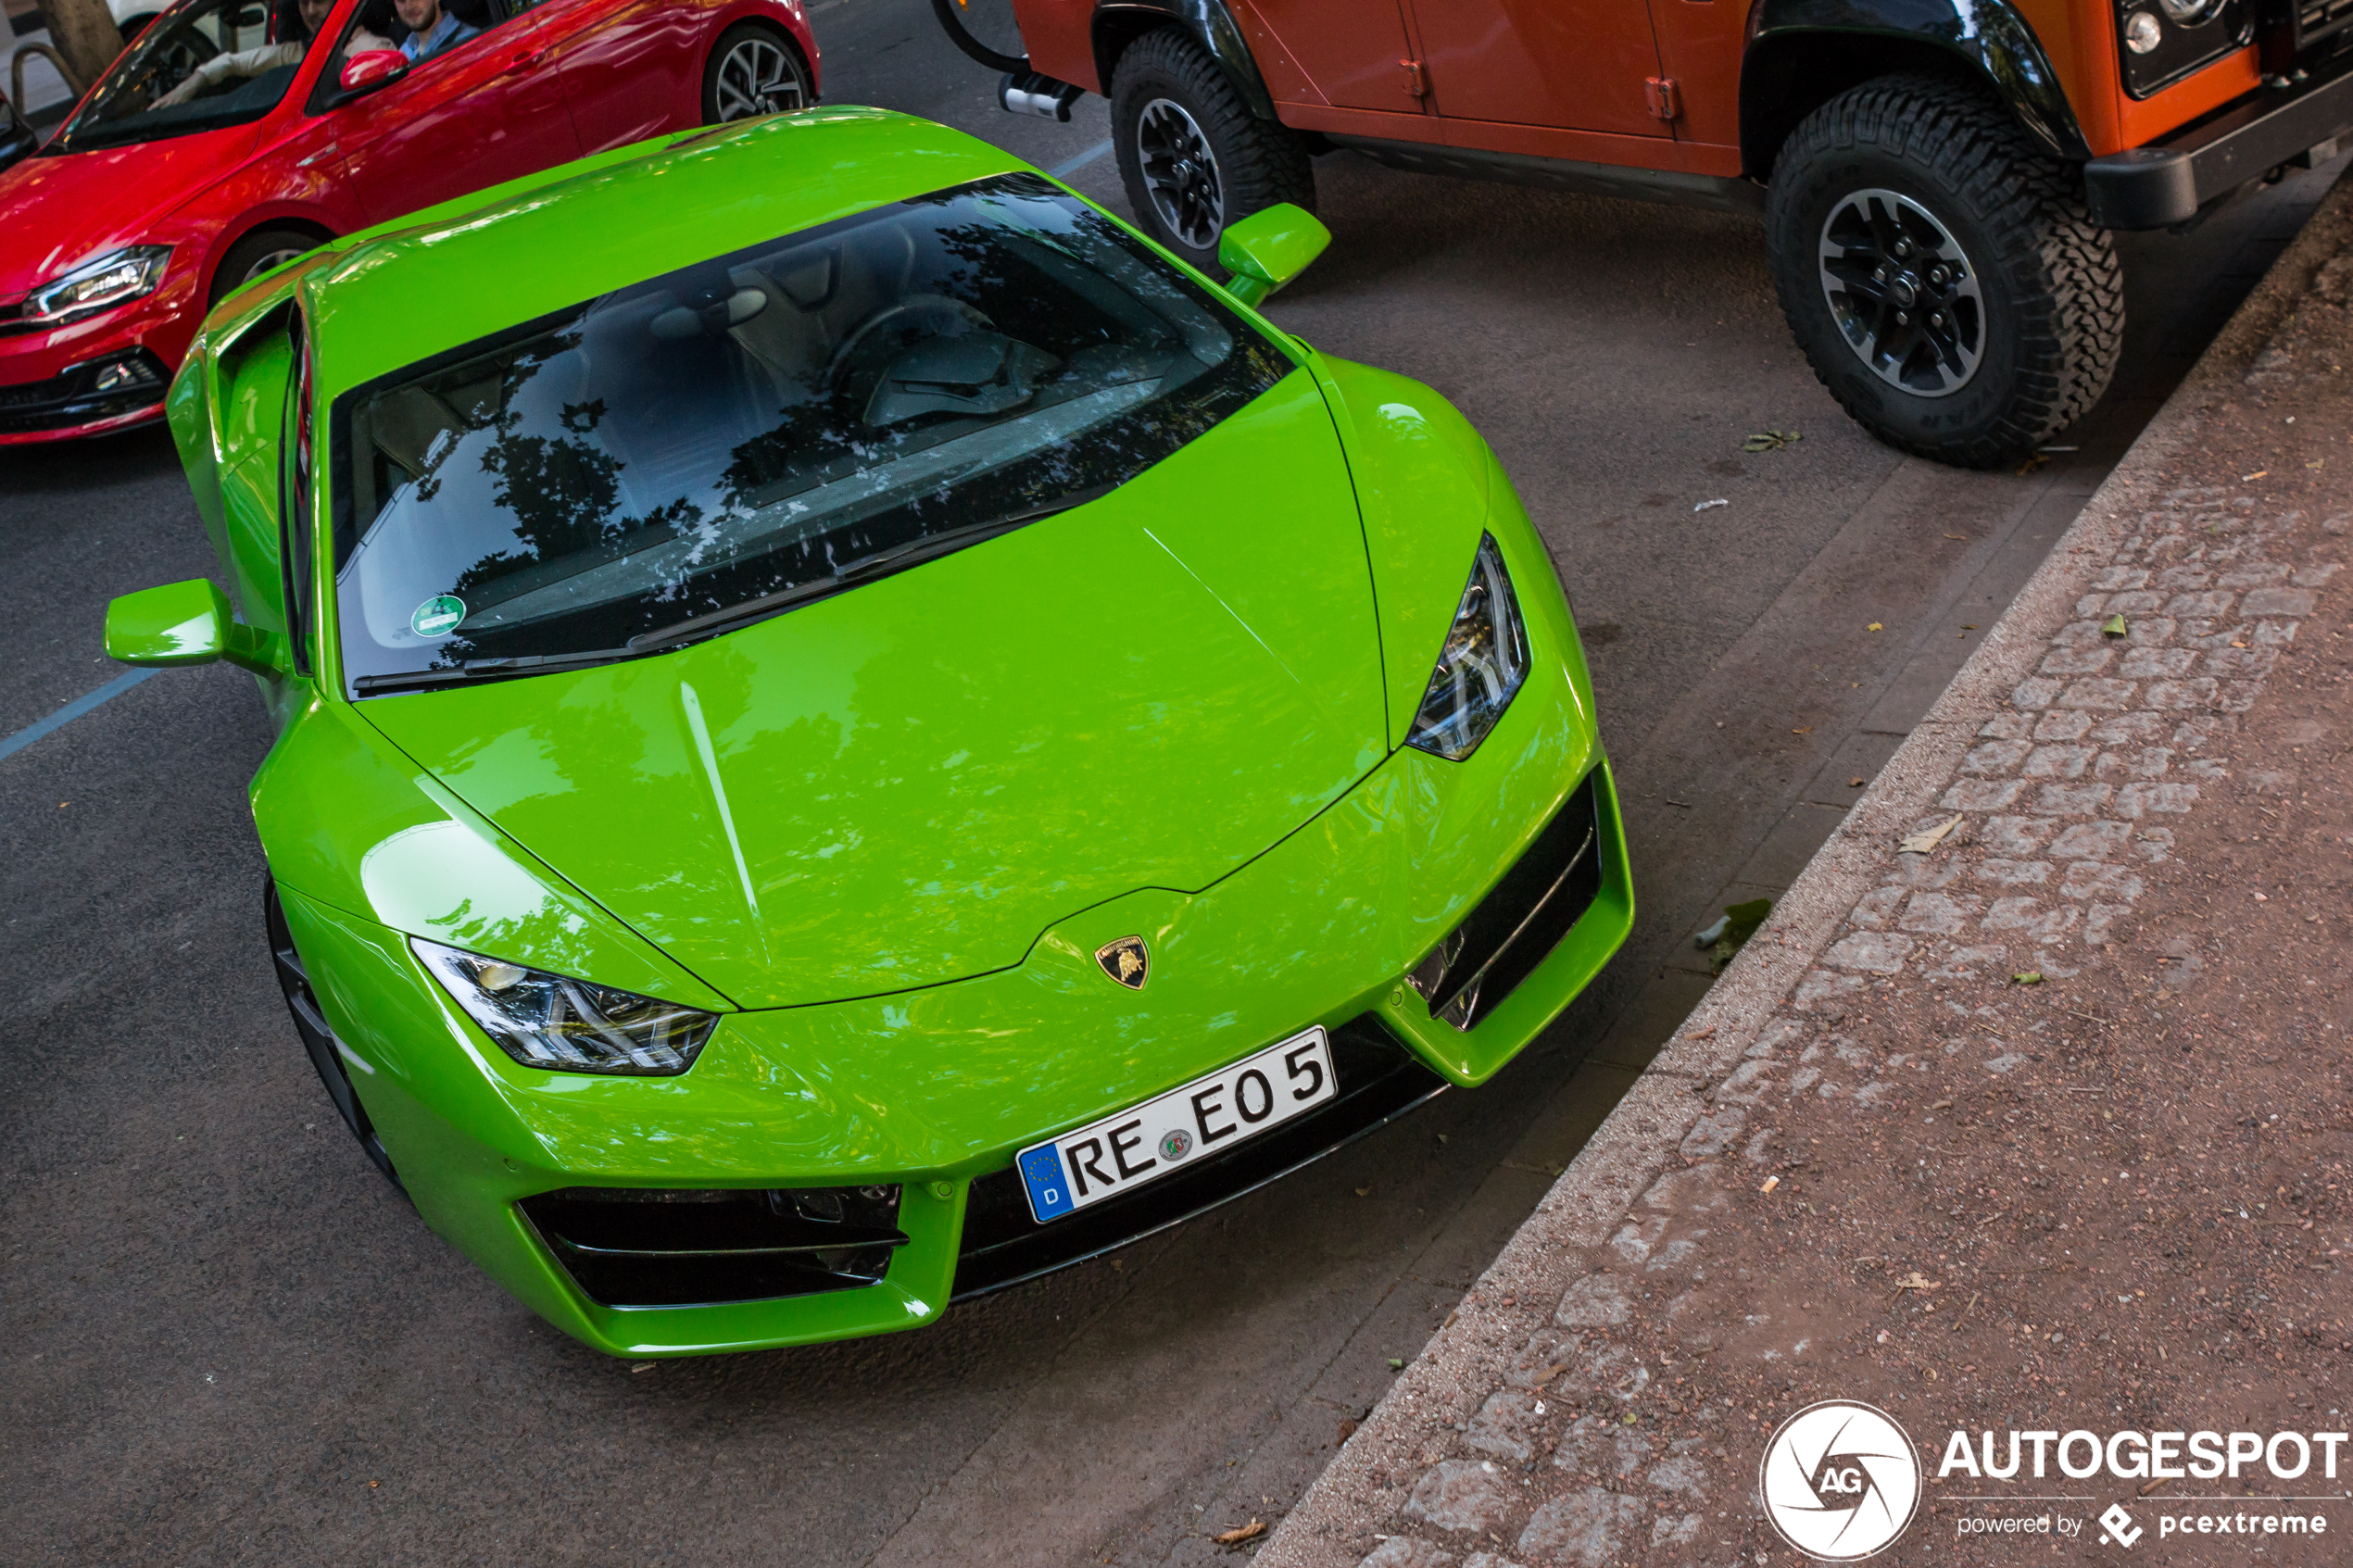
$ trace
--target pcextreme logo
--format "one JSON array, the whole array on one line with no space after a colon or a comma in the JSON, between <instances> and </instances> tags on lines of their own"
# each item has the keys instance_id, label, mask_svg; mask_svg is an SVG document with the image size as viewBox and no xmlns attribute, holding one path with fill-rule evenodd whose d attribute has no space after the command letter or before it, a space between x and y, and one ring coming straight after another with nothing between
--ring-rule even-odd
<instances>
[{"instance_id":1,"label":"pcextreme logo","mask_svg":"<svg viewBox=\"0 0 2353 1568\"><path fill-rule=\"evenodd\" d=\"M1870 1557L1892 1544L1908 1525L1921 1496L1922 1468L1911 1439L1891 1415L1856 1401L1828 1400L1806 1407L1783 1423L1768 1444L1760 1470L1760 1494L1768 1521L1791 1546L1810 1556L1830 1562L1855 1562Z\"/></svg>"}]
</instances>

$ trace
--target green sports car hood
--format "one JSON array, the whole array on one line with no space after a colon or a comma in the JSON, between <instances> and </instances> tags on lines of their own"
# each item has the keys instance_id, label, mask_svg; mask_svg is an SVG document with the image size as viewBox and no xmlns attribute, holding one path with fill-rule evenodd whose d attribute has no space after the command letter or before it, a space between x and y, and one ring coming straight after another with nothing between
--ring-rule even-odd
<instances>
[{"instance_id":1,"label":"green sports car hood","mask_svg":"<svg viewBox=\"0 0 2353 1568\"><path fill-rule=\"evenodd\" d=\"M791 1006L906 990L1020 964L1041 932L1072 913L1142 887L1200 890L1261 853L1340 796L1387 752L1381 652L1358 506L1330 417L1311 376L1299 370L1210 432L1105 497L931 562L673 653L573 672L371 699L357 710L469 805L739 1007Z\"/></svg>"}]
</instances>

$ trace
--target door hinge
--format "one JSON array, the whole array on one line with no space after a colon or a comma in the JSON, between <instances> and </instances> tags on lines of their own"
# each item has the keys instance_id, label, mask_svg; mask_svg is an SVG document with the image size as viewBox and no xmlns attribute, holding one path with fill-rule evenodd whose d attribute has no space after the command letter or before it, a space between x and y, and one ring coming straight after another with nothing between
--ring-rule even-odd
<instances>
[{"instance_id":1,"label":"door hinge","mask_svg":"<svg viewBox=\"0 0 2353 1568\"><path fill-rule=\"evenodd\" d=\"M1424 63L1417 59L1403 59L1399 62L1405 78L1404 89L1408 95L1418 100L1428 96L1429 90Z\"/></svg>"},{"instance_id":2,"label":"door hinge","mask_svg":"<svg viewBox=\"0 0 2353 1568\"><path fill-rule=\"evenodd\" d=\"M1645 80L1645 99L1648 111L1655 119L1670 122L1680 118L1681 111L1679 82L1670 77L1650 77Z\"/></svg>"}]
</instances>

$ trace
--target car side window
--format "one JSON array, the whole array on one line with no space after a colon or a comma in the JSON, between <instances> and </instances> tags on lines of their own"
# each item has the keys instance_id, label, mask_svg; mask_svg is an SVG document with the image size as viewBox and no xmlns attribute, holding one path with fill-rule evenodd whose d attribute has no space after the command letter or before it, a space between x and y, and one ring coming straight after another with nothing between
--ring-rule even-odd
<instances>
[{"instance_id":1,"label":"car side window","mask_svg":"<svg viewBox=\"0 0 2353 1568\"><path fill-rule=\"evenodd\" d=\"M412 37L432 36L447 22L456 24L444 43L409 66L409 70L421 70L444 56L468 47L475 39L527 8L525 0L362 0L345 30L334 55L320 77L310 112L321 112L344 97L343 72L355 55L387 50L406 53Z\"/></svg>"},{"instance_id":2,"label":"car side window","mask_svg":"<svg viewBox=\"0 0 2353 1568\"><path fill-rule=\"evenodd\" d=\"M287 629L296 674L310 674L309 645L315 598L315 573L313 558L313 424L311 363L300 315L291 320L295 366L282 458L281 543Z\"/></svg>"}]
</instances>

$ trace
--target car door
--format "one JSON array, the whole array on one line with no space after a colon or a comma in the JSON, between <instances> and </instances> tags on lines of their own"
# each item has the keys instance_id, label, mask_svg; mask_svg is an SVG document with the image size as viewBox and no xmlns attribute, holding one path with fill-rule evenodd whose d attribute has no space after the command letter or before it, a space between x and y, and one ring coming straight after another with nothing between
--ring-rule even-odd
<instances>
[{"instance_id":1,"label":"car door","mask_svg":"<svg viewBox=\"0 0 2353 1568\"><path fill-rule=\"evenodd\" d=\"M1303 84L1334 107L1418 114L1424 109L1410 65L1413 56L1398 0L1244 0L1237 8L1262 71L1277 99L1292 99Z\"/></svg>"},{"instance_id":2,"label":"car door","mask_svg":"<svg viewBox=\"0 0 2353 1568\"><path fill-rule=\"evenodd\" d=\"M560 50L560 69L573 119L585 149L593 153L699 122L703 64L715 37L716 8L665 0L540 0L535 10L565 14L564 41Z\"/></svg>"},{"instance_id":3,"label":"car door","mask_svg":"<svg viewBox=\"0 0 2353 1568\"><path fill-rule=\"evenodd\" d=\"M551 52L555 18L533 9L419 64L399 79L337 108L345 122L338 136L346 169L371 222L381 222L422 207L578 157L581 151Z\"/></svg>"},{"instance_id":4,"label":"car door","mask_svg":"<svg viewBox=\"0 0 2353 1568\"><path fill-rule=\"evenodd\" d=\"M1652 113L1645 81L1660 74L1659 54L1645 0L1415 0L1414 9L1436 112L1446 119L1655 137L1669 135L1669 123ZM1704 5L1729 6L1732 0L1697 0ZM1668 5L1692 5L1696 0L1666 0Z\"/></svg>"}]
</instances>

